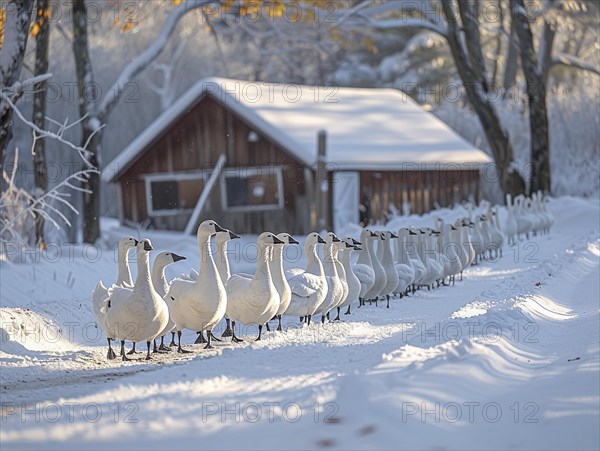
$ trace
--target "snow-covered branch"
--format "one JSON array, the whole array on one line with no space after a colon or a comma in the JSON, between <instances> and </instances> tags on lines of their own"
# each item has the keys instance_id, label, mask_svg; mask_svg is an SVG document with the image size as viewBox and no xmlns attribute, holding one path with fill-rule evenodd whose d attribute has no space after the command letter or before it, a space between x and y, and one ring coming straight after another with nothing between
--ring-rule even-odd
<instances>
[{"instance_id":1,"label":"snow-covered branch","mask_svg":"<svg viewBox=\"0 0 600 451\"><path fill-rule=\"evenodd\" d=\"M574 68L585 71L591 72L597 75L600 75L600 68L592 64L586 62L572 55L564 54L553 55L551 66L561 65Z\"/></svg>"},{"instance_id":2,"label":"snow-covered branch","mask_svg":"<svg viewBox=\"0 0 600 451\"><path fill-rule=\"evenodd\" d=\"M97 133L103 126L97 128L87 141L83 147L78 146L63 138L64 132L75 125L87 119L85 116L81 118L77 121L71 124L67 124L67 122L61 124L55 121L51 121L59 125L58 131L54 132L42 129L25 117L11 99L11 96L7 95L3 92L0 92L0 98L7 103L20 120L33 130L34 144L37 139L48 138L54 139L76 151L83 161L87 168L92 168L93 167L89 162L90 153L87 149L87 145L95 133ZM41 77L34 77L39 79Z\"/></svg>"},{"instance_id":3,"label":"snow-covered branch","mask_svg":"<svg viewBox=\"0 0 600 451\"><path fill-rule=\"evenodd\" d=\"M212 0L190 0L180 4L169 14L159 35L156 39L146 50L130 63L126 66L101 101L97 110L98 112L97 117L103 123L111 110L118 101L124 90L131 81L153 61L161 54L180 19L189 12L202 7L212 2Z\"/></svg>"}]
</instances>

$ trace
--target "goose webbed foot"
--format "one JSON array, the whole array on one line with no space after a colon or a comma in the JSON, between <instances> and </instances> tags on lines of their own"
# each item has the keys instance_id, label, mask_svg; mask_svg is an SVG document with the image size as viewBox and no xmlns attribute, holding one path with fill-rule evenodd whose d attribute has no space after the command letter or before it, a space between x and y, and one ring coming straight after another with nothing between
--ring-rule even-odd
<instances>
[{"instance_id":1,"label":"goose webbed foot","mask_svg":"<svg viewBox=\"0 0 600 451\"><path fill-rule=\"evenodd\" d=\"M175 334L176 336L175 332L171 332L172 337L171 344L170 342L169 347L174 347L176 346L175 339Z\"/></svg>"},{"instance_id":2,"label":"goose webbed foot","mask_svg":"<svg viewBox=\"0 0 600 451\"><path fill-rule=\"evenodd\" d=\"M201 331L197 333L199 334L198 335L194 343L195 344L203 344L207 343L207 341L202 331Z\"/></svg>"},{"instance_id":3,"label":"goose webbed foot","mask_svg":"<svg viewBox=\"0 0 600 451\"><path fill-rule=\"evenodd\" d=\"M136 344L134 341L133 344L132 348L128 353L127 351L127 355L132 355L136 354Z\"/></svg>"},{"instance_id":4,"label":"goose webbed foot","mask_svg":"<svg viewBox=\"0 0 600 451\"><path fill-rule=\"evenodd\" d=\"M349 305L347 311L346 310L345 315L350 315L351 313L351 305Z\"/></svg>"},{"instance_id":5,"label":"goose webbed foot","mask_svg":"<svg viewBox=\"0 0 600 451\"><path fill-rule=\"evenodd\" d=\"M112 360L116 358L116 354L112 348L111 343L111 339L107 339L108 343L108 347L107 358L108 360Z\"/></svg>"},{"instance_id":6,"label":"goose webbed foot","mask_svg":"<svg viewBox=\"0 0 600 451\"><path fill-rule=\"evenodd\" d=\"M177 332L178 340L178 347L177 352L180 353L185 353L183 354L191 353L191 351L183 349L181 346L181 336L182 332L180 331Z\"/></svg>"},{"instance_id":7,"label":"goose webbed foot","mask_svg":"<svg viewBox=\"0 0 600 451\"><path fill-rule=\"evenodd\" d=\"M120 353L123 361L129 361L132 360L128 358L125 352L125 342L123 339L121 342L121 351Z\"/></svg>"},{"instance_id":8,"label":"goose webbed foot","mask_svg":"<svg viewBox=\"0 0 600 451\"><path fill-rule=\"evenodd\" d=\"M170 352L172 348L165 346L164 341L164 336L161 337L161 342L159 347L158 348L159 351L163 351Z\"/></svg>"},{"instance_id":9,"label":"goose webbed foot","mask_svg":"<svg viewBox=\"0 0 600 451\"><path fill-rule=\"evenodd\" d=\"M219 342L222 342L222 340L216 337L212 332L212 330L207 334L209 334L211 339Z\"/></svg>"},{"instance_id":10,"label":"goose webbed foot","mask_svg":"<svg viewBox=\"0 0 600 451\"><path fill-rule=\"evenodd\" d=\"M234 335L232 337L232 342L239 343L244 342L244 340L239 338Z\"/></svg>"},{"instance_id":11,"label":"goose webbed foot","mask_svg":"<svg viewBox=\"0 0 600 451\"><path fill-rule=\"evenodd\" d=\"M212 335L212 334L209 330L207 333L207 343L204 349L213 349L213 347L211 343Z\"/></svg>"},{"instance_id":12,"label":"goose webbed foot","mask_svg":"<svg viewBox=\"0 0 600 451\"><path fill-rule=\"evenodd\" d=\"M230 320L226 318L225 320L226 322L226 328L222 334L221 337L231 337L232 335L231 322Z\"/></svg>"}]
</instances>

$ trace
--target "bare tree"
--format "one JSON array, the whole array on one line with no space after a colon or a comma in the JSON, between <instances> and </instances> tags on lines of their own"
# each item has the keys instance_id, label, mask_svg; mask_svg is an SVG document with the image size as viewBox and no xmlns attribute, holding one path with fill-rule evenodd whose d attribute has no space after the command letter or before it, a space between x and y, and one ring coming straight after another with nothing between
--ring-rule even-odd
<instances>
[{"instance_id":1,"label":"bare tree","mask_svg":"<svg viewBox=\"0 0 600 451\"><path fill-rule=\"evenodd\" d=\"M527 15L523 0L510 0L516 31L519 41L522 66L526 81L527 87L531 140L531 180L530 189L532 193L541 190L545 192L551 192L550 156L546 99L546 79L544 66L548 66L551 56L551 47L548 43L553 41L554 31L546 21L543 26L543 36L540 42L545 43L549 47L547 51L542 50L539 61L534 47L533 38L530 26L530 19Z\"/></svg>"},{"instance_id":2,"label":"bare tree","mask_svg":"<svg viewBox=\"0 0 600 451\"><path fill-rule=\"evenodd\" d=\"M4 33L0 55L0 85L2 92L15 102L24 92L18 88L24 88L24 84L16 84L19 79L24 58L35 0L8 0L5 8L6 14L4 26ZM3 163L7 146L12 137L12 110L6 101L0 101L0 164Z\"/></svg>"},{"instance_id":3,"label":"bare tree","mask_svg":"<svg viewBox=\"0 0 600 451\"><path fill-rule=\"evenodd\" d=\"M48 13L49 0L38 0L37 6L36 25L36 34L35 36L36 46L34 75L37 76L48 73L48 56L50 36L50 23L48 19ZM47 192L48 186L48 182L45 151L45 145L46 141L42 138L34 141L33 152L34 178L34 197L38 197L42 196ZM41 129L45 128L46 104L46 97L47 81L42 82L34 85L33 112L33 123ZM44 215L36 212L35 217L36 244L45 248L44 233L45 220Z\"/></svg>"}]
</instances>

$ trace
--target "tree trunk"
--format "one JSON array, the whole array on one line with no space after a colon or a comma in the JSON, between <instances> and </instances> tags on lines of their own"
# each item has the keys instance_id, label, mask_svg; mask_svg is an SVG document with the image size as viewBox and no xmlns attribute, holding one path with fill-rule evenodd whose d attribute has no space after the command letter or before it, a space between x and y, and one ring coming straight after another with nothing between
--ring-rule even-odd
<instances>
[{"instance_id":1,"label":"tree trunk","mask_svg":"<svg viewBox=\"0 0 600 451\"><path fill-rule=\"evenodd\" d=\"M10 97L12 93L5 91L19 79L25 53L33 9L35 0L11 0L4 3L6 14L4 26L4 33L0 55L0 88ZM7 103L0 101L0 165L3 165L7 146L12 137L12 110Z\"/></svg>"},{"instance_id":2,"label":"tree trunk","mask_svg":"<svg viewBox=\"0 0 600 451\"><path fill-rule=\"evenodd\" d=\"M82 131L81 146L83 147L99 123L95 113L94 106L89 99L96 95L89 95L85 89L93 87L93 76L88 47L87 18L84 0L75 0L72 7L73 27L73 49L75 60L78 88L80 117L88 116L82 123ZM83 188L92 192L83 194L83 205L82 209L83 225L83 240L87 243L95 243L100 236L99 222L100 212L100 180L98 174L91 174L83 184ZM90 153L88 160L95 168L99 168L98 161L98 156L101 134L97 133L88 144L87 149Z\"/></svg>"},{"instance_id":3,"label":"tree trunk","mask_svg":"<svg viewBox=\"0 0 600 451\"><path fill-rule=\"evenodd\" d=\"M47 73L48 69L48 57L50 30L49 23L46 16L48 9L49 0L38 0L36 21L39 27L39 31L36 37L35 76L41 75ZM40 139L35 142L33 150L34 178L35 189L34 190L34 197L38 198L42 196L47 192L48 184L47 171L45 153L45 139ZM33 114L33 123L41 129L45 129L46 101L46 97L47 81L34 85ZM44 217L39 214L35 214L36 245L45 248L44 231Z\"/></svg>"},{"instance_id":4,"label":"tree trunk","mask_svg":"<svg viewBox=\"0 0 600 451\"><path fill-rule=\"evenodd\" d=\"M506 98L511 88L515 85L518 62L518 44L517 40L514 20L511 19L510 28L510 34L508 40L507 54L503 79L504 97Z\"/></svg>"},{"instance_id":5,"label":"tree trunk","mask_svg":"<svg viewBox=\"0 0 600 451\"><path fill-rule=\"evenodd\" d=\"M491 150L496 166L501 188L504 193L519 194L524 191L524 183L522 177L515 171L511 171L510 165L513 160L513 152L509 137L504 129L490 99L486 94L488 85L481 67L478 62L476 67L471 67L470 62L476 61L481 53L481 48L477 49L473 44L480 41L476 23L472 18L470 11L461 11L461 16L470 17L463 24L467 41L472 44L463 47L457 24L457 18L450 0L443 0L443 10L448 26L447 39L458 73L465 88L469 102L473 107L479 119ZM469 3L460 1L459 8Z\"/></svg>"},{"instance_id":6,"label":"tree trunk","mask_svg":"<svg viewBox=\"0 0 600 451\"><path fill-rule=\"evenodd\" d=\"M525 15L523 0L511 0L511 6L513 13L513 20L517 21L516 26L523 69L526 81L529 104L530 127L531 133L531 183L530 187L531 193L540 190L549 193L551 189L550 157L549 152L548 123L546 101L546 86L544 76L540 68L533 41L529 20Z\"/></svg>"}]
</instances>

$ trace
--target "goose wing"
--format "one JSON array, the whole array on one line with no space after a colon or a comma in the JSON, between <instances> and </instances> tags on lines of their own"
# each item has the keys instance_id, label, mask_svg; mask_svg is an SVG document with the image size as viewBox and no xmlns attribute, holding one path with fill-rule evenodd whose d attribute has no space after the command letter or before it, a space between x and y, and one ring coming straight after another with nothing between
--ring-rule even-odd
<instances>
[{"instance_id":1,"label":"goose wing","mask_svg":"<svg viewBox=\"0 0 600 451\"><path fill-rule=\"evenodd\" d=\"M103 305L103 301L108 298L108 291L101 280L98 283L92 292L92 301L94 313L98 321L101 312L100 311Z\"/></svg>"},{"instance_id":2,"label":"goose wing","mask_svg":"<svg viewBox=\"0 0 600 451\"><path fill-rule=\"evenodd\" d=\"M315 293L319 289L321 282L319 278L313 274L303 272L288 279L288 283L290 287L291 292L295 295L301 297L309 297Z\"/></svg>"}]
</instances>

